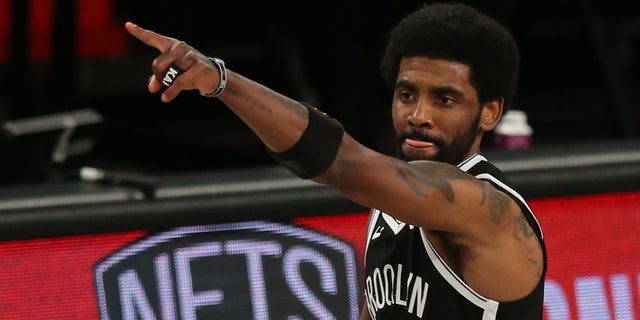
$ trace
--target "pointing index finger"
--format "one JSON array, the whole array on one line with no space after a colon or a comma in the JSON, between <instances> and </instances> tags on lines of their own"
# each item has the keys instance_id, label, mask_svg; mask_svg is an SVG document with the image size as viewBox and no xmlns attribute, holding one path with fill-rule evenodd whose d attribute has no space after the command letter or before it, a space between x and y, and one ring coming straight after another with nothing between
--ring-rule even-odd
<instances>
[{"instance_id":1,"label":"pointing index finger","mask_svg":"<svg viewBox=\"0 0 640 320\"><path fill-rule=\"evenodd\" d=\"M175 41L175 39L161 35L152 31L144 29L131 22L126 22L125 27L129 33L143 42L148 45L155 48L161 52L169 50Z\"/></svg>"}]
</instances>

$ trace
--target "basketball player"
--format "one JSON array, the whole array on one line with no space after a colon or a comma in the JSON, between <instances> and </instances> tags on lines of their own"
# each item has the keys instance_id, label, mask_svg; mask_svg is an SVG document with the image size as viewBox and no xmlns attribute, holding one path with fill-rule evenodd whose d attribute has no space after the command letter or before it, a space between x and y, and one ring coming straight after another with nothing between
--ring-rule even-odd
<instances>
[{"instance_id":1,"label":"basketball player","mask_svg":"<svg viewBox=\"0 0 640 320\"><path fill-rule=\"evenodd\" d=\"M541 230L525 200L512 188L499 170L480 154L480 143L484 133L493 129L510 103L515 91L519 69L518 47L507 30L494 20L464 4L436 4L422 6L407 16L393 30L381 64L382 74L393 90L392 115L398 143L398 157L390 157L369 149L353 139L337 121L313 106L293 100L226 68L222 60L208 57L186 43L127 23L126 28L135 37L161 52L153 62L148 88L153 93L163 90L161 100L168 103L184 90L197 90L204 96L218 98L249 126L267 146L273 157L301 178L332 186L354 201L371 208L366 244L364 296L361 319L542 320L543 291L546 268L546 253Z\"/></svg>"}]
</instances>

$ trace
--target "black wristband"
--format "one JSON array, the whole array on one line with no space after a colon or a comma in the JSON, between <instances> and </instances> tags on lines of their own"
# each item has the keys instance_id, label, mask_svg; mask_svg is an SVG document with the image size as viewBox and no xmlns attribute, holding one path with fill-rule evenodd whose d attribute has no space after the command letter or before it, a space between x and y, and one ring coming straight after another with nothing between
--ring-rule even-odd
<instances>
[{"instance_id":1,"label":"black wristband","mask_svg":"<svg viewBox=\"0 0 640 320\"><path fill-rule=\"evenodd\" d=\"M305 179L313 178L327 170L333 162L339 149L344 132L343 126L336 120L312 106L303 103L308 110L308 125L297 143L288 150L278 153L268 150L272 157L299 177Z\"/></svg>"}]
</instances>

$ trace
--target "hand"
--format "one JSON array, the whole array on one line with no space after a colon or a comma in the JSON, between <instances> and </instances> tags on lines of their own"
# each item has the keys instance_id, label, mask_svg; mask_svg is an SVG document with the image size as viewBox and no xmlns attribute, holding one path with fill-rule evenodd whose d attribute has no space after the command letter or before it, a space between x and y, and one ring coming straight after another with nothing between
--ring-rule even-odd
<instances>
[{"instance_id":1,"label":"hand","mask_svg":"<svg viewBox=\"0 0 640 320\"><path fill-rule=\"evenodd\" d=\"M149 79L148 88L151 93L156 93L164 87L162 80L166 71L174 64L184 71L177 77L172 82L161 95L162 102L168 102L172 100L183 90L191 90L196 89L203 93L209 93L214 91L217 87L220 80L219 72L216 66L204 55L186 43L170 37L164 36L149 30L144 29L128 21L125 26L128 32L146 44L160 51L160 55L151 64L153 74Z\"/></svg>"}]
</instances>

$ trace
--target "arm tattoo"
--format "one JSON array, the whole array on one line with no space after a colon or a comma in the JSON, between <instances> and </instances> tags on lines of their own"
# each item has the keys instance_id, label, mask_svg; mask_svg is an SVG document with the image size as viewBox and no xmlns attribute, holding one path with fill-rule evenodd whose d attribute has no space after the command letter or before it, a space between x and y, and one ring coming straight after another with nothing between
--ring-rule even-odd
<instances>
[{"instance_id":1,"label":"arm tattoo","mask_svg":"<svg viewBox=\"0 0 640 320\"><path fill-rule=\"evenodd\" d=\"M409 180L408 174L411 174L402 161L396 159L392 159L392 162L398 174L402 179L409 187L413 192L422 197L426 197L426 194L415 185Z\"/></svg>"},{"instance_id":2,"label":"arm tattoo","mask_svg":"<svg viewBox=\"0 0 640 320\"><path fill-rule=\"evenodd\" d=\"M426 197L426 192L422 191L414 181L422 183L439 190L444 194L449 203L453 203L455 199L454 195L454 191L450 183L453 180L470 180L475 178L455 167L443 163L423 161L417 161L410 164L396 159L392 159L392 163L398 174L409 187L413 191L419 196Z\"/></svg>"},{"instance_id":3,"label":"arm tattoo","mask_svg":"<svg viewBox=\"0 0 640 320\"><path fill-rule=\"evenodd\" d=\"M300 117L304 117L306 114L306 110L297 101L289 99L266 87L259 84L254 84L259 87L259 89L261 94L272 98L286 108L295 111ZM256 99L245 95L231 86L226 88L227 92L235 96L243 98L245 103L253 107L268 113L273 113L274 111L272 107L268 104L264 103L263 99ZM238 76L239 80L245 82L250 83L252 81L242 76Z\"/></svg>"},{"instance_id":4,"label":"arm tattoo","mask_svg":"<svg viewBox=\"0 0 640 320\"><path fill-rule=\"evenodd\" d=\"M480 203L480 205L483 205L485 201L487 194L487 188L486 184L479 180L477 180L482 190L482 197Z\"/></svg>"},{"instance_id":5,"label":"arm tattoo","mask_svg":"<svg viewBox=\"0 0 640 320\"><path fill-rule=\"evenodd\" d=\"M498 225L503 222L508 209L510 198L508 197L498 190L492 187L490 190L489 208L490 220L491 221Z\"/></svg>"},{"instance_id":6,"label":"arm tattoo","mask_svg":"<svg viewBox=\"0 0 640 320\"><path fill-rule=\"evenodd\" d=\"M518 226L525 238L529 238L535 235L534 234L534 233L528 222L522 214L520 214L518 218Z\"/></svg>"},{"instance_id":7,"label":"arm tattoo","mask_svg":"<svg viewBox=\"0 0 640 320\"><path fill-rule=\"evenodd\" d=\"M267 87L261 86L262 93L267 96L269 96L274 99L278 101L278 103L288 109L296 112L298 116L303 117L306 115L305 108L301 106L299 102L290 99L278 94ZM251 100L252 104L257 106L261 109L265 110L272 114L273 110L269 105L265 104L261 101Z\"/></svg>"}]
</instances>

